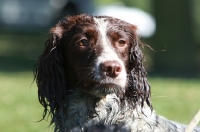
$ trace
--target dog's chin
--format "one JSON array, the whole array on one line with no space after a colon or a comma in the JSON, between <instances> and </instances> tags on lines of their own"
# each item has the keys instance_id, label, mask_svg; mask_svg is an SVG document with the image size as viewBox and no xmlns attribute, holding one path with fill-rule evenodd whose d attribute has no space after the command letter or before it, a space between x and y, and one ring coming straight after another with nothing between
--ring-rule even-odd
<instances>
[{"instance_id":1,"label":"dog's chin","mask_svg":"<svg viewBox=\"0 0 200 132\"><path fill-rule=\"evenodd\" d=\"M123 97L124 92L125 92L121 86L115 83L100 83L97 82L93 83L87 86L89 90L87 91L94 95L98 97L106 96L106 95L115 93L116 94L121 97L122 95Z\"/></svg>"}]
</instances>

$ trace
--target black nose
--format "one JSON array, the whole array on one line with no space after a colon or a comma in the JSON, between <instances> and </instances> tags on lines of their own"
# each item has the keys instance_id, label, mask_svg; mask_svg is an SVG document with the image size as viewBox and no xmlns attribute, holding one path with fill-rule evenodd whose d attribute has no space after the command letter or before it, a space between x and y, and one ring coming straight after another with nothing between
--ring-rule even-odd
<instances>
[{"instance_id":1,"label":"black nose","mask_svg":"<svg viewBox=\"0 0 200 132\"><path fill-rule=\"evenodd\" d=\"M107 61L103 63L100 65L100 67L102 71L106 76L114 78L118 76L122 70L122 68L119 62L115 61Z\"/></svg>"}]
</instances>

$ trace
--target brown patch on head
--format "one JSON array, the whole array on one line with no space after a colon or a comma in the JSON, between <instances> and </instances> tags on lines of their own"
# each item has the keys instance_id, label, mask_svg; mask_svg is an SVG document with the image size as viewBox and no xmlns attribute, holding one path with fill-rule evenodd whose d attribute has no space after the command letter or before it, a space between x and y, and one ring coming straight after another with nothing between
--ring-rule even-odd
<instances>
[{"instance_id":1,"label":"brown patch on head","mask_svg":"<svg viewBox=\"0 0 200 132\"><path fill-rule=\"evenodd\" d=\"M94 21L92 16L90 16L83 14L84 15L71 16L65 17L65 19L57 24L55 27L51 28L50 33L55 35L59 37L60 38L62 38L63 34L67 33L69 30L76 26L76 27L80 26L84 27L86 26L90 27L87 25L91 25L93 24L94 26Z\"/></svg>"}]
</instances>

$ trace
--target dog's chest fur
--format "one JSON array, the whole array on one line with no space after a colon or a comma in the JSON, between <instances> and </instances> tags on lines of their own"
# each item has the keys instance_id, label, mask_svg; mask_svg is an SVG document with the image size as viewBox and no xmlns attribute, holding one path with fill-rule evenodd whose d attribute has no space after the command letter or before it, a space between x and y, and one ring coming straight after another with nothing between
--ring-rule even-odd
<instances>
[{"instance_id":1,"label":"dog's chest fur","mask_svg":"<svg viewBox=\"0 0 200 132\"><path fill-rule=\"evenodd\" d=\"M84 124L88 121L92 122L91 121L95 124L99 122L103 122L107 124L109 124L114 123L114 119L116 121L117 119L112 118L116 116L114 115L123 115L123 110L121 111L119 98L117 98L115 94L109 95L100 99L94 96L88 95L87 97L86 93L79 92L75 92L75 93L70 95L69 97L69 101L67 102L68 106L67 112L68 118L76 124L79 125L84 126Z\"/></svg>"},{"instance_id":2,"label":"dog's chest fur","mask_svg":"<svg viewBox=\"0 0 200 132\"><path fill-rule=\"evenodd\" d=\"M132 104L128 103L129 102L125 100L121 100L114 94L110 94L105 97L101 98L101 99L93 97L90 95L85 95L85 93L77 92L74 93L70 94L68 102L65 104L68 104L67 115L64 116L65 118L63 126L65 126L67 130L71 129L77 126L81 128L82 127L86 126L89 124L95 124L102 123L106 125L119 124L125 124L126 128L132 128L130 129L135 131L143 129L149 130L150 124L146 122L150 122L149 120L155 121L151 118L156 118L154 113L152 113L149 107L144 106L143 110L146 115L142 114L140 107L136 107ZM143 127L141 127L141 124L143 124Z\"/></svg>"},{"instance_id":3,"label":"dog's chest fur","mask_svg":"<svg viewBox=\"0 0 200 132\"><path fill-rule=\"evenodd\" d=\"M186 126L166 119L160 116L156 115L154 111L152 111L146 104L142 110L140 104L135 105L130 103L126 100L121 100L114 94L110 94L100 99L90 95L87 96L86 93L79 92L75 92L70 94L68 99L69 99L66 103L68 107L66 106L67 110L65 112L61 112L63 118L62 123L61 129L65 132L73 130L79 131L84 130L84 126L85 127L97 124L102 123L106 125L114 125L112 124L122 125L126 128L132 132L166 132L166 128L168 128L167 132L182 132L185 130ZM198 132L198 129L193 130Z\"/></svg>"}]
</instances>

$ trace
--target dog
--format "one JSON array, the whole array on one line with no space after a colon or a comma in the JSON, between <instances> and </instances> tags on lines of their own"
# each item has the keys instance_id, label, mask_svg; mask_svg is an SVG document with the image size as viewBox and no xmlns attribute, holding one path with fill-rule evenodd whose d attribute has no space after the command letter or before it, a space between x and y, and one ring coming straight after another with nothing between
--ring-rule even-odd
<instances>
[{"instance_id":1,"label":"dog","mask_svg":"<svg viewBox=\"0 0 200 132\"><path fill-rule=\"evenodd\" d=\"M89 128L94 127L99 124L103 124L105 127L114 125L121 126L132 132L181 132L185 131L186 127L185 125L171 121L161 116L156 115L151 103L151 93L150 86L147 79L147 73L143 64L143 55L140 47L145 45L141 43L137 34L137 27L119 19L106 16L94 16L84 14L80 15L65 17L63 21L58 22L57 25L50 30L50 38L46 41L44 50L42 54L39 58L35 66L35 77L38 88L38 97L39 101L44 108L43 119L50 114L51 118L51 124L55 124L54 131L64 132L73 131L85 131ZM194 131L200 131L200 128L195 128Z\"/></svg>"}]
</instances>

